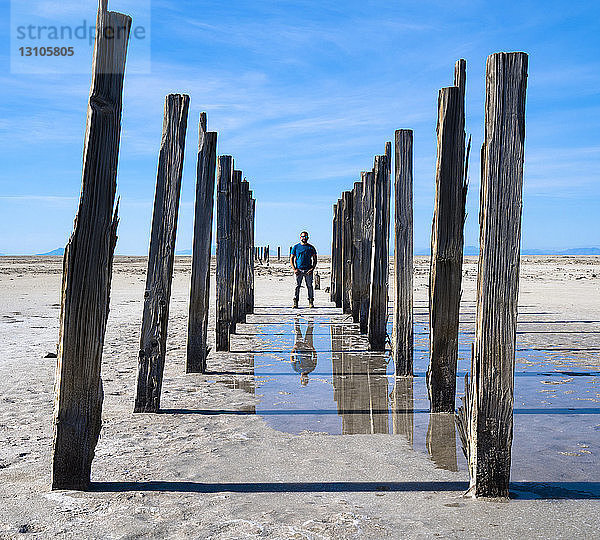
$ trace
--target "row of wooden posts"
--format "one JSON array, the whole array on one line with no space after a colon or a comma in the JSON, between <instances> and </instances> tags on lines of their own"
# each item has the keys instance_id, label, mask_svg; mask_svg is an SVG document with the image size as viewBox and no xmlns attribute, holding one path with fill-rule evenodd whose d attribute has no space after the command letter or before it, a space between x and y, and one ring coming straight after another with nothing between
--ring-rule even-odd
<instances>
[{"instance_id":1,"label":"row of wooden posts","mask_svg":"<svg viewBox=\"0 0 600 540\"><path fill-rule=\"evenodd\" d=\"M475 497L508 497L512 440L514 377L525 127L525 104L528 56L523 52L491 54L487 59L486 74L485 136L481 151L480 228L480 249L478 273L476 334L471 361L471 377L466 383L466 394L456 419L468 463L471 480L469 494ZM454 86L440 89L438 99L437 150L434 215L432 226L429 289L429 362L427 381L432 413L455 413L455 402L467 176L471 140L465 145L465 109L466 63L462 58L455 65ZM331 299L359 324L361 332L367 333L371 350L384 350L387 342L391 145L387 142L385 155L375 157L373 170L361 173L361 179L334 204L331 273ZM394 188L395 216L393 327L390 343L397 376L413 376L413 283L412 130L397 130L395 134L395 175Z\"/></svg>"},{"instance_id":2,"label":"row of wooden posts","mask_svg":"<svg viewBox=\"0 0 600 540\"><path fill-rule=\"evenodd\" d=\"M52 489L88 489L92 462L100 431L103 396L101 376L102 352L109 308L112 267L118 221L118 201L115 207L116 179L121 122L124 70L131 20L128 16L107 10L107 1L101 0L99 6L84 150L81 196L73 233L65 248L59 342L55 391L54 434L52 461ZM217 132L207 132L207 113L200 113L186 368L186 372L204 372L209 351L208 339L211 245L216 170L217 201L216 290L216 350L229 350L229 335L254 307L254 227L255 203L249 184L235 168L232 156L217 156ZM179 203L190 97L184 94L169 94L166 98L153 213L139 352L135 412L159 412L164 366Z\"/></svg>"}]
</instances>

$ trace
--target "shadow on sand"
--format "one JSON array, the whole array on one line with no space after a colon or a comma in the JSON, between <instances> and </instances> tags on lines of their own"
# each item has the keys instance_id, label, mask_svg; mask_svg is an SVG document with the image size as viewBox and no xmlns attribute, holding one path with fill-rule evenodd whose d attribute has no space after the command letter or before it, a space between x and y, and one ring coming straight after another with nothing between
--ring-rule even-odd
<instances>
[{"instance_id":1,"label":"shadow on sand","mask_svg":"<svg viewBox=\"0 0 600 540\"><path fill-rule=\"evenodd\" d=\"M415 482L261 482L217 483L154 481L147 482L93 482L90 486L91 492L132 492L209 493L229 492L234 493L323 493L354 492L424 492L428 491L464 493L468 488L468 482L439 482L435 481ZM545 499L600 499L600 482L511 482L511 498L522 500Z\"/></svg>"}]
</instances>

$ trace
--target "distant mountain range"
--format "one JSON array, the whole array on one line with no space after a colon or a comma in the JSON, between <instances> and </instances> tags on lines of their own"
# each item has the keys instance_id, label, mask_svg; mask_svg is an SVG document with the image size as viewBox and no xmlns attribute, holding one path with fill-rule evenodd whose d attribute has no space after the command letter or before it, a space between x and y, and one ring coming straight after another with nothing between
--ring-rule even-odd
<instances>
[{"instance_id":1,"label":"distant mountain range","mask_svg":"<svg viewBox=\"0 0 600 540\"><path fill-rule=\"evenodd\" d=\"M526 248L521 250L521 255L600 255L600 248L596 247L582 247L580 248L571 248L562 250L542 249L528 249ZM463 252L464 256L479 256L479 248L476 246L465 246ZM430 255L430 250L420 249L415 252L415 255Z\"/></svg>"},{"instance_id":2,"label":"distant mountain range","mask_svg":"<svg viewBox=\"0 0 600 540\"><path fill-rule=\"evenodd\" d=\"M64 248L57 248L53 250L45 253L40 253L35 255L42 256L64 256Z\"/></svg>"},{"instance_id":3,"label":"distant mountain range","mask_svg":"<svg viewBox=\"0 0 600 540\"><path fill-rule=\"evenodd\" d=\"M562 250L542 249L522 249L520 254L525 255L600 255L600 248L596 247L581 247L577 248L571 248ZM64 256L64 248L57 248L49 252L34 254L37 256ZM477 256L479 253L479 248L476 246L465 246L463 253L466 256ZM418 256L426 256L430 255L430 249L417 249L414 254ZM191 256L193 251L190 249L176 251L176 255ZM10 254L0 253L0 256L10 256ZM213 248L213 256L214 254L214 246Z\"/></svg>"}]
</instances>

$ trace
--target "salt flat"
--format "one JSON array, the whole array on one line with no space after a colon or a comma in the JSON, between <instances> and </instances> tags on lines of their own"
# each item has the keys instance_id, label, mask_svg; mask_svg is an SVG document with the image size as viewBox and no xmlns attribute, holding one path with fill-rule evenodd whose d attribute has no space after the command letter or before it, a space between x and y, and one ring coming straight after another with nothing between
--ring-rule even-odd
<instances>
[{"instance_id":1,"label":"salt flat","mask_svg":"<svg viewBox=\"0 0 600 540\"><path fill-rule=\"evenodd\" d=\"M50 257L0 257L0 341L3 353L0 363L0 536L11 538L27 532L33 537L164 538L303 538L398 537L504 538L595 537L600 526L600 478L595 467L600 453L600 429L598 377L569 375L600 370L600 257L522 257L518 341L523 367L543 356L544 370L565 371L564 377L549 376L544 402L538 408L556 409L563 399L577 399L587 411L578 425L567 415L551 415L551 423L577 426L563 437L572 447L556 446L535 455L535 467L524 466L527 456L518 452L519 439L540 437L547 424L531 424L531 431L520 430L516 413L512 492L517 497L509 502L463 500L469 475L459 461L458 471L442 469L428 456L418 424L426 415L414 414L414 440L390 433L334 435L316 429L294 434L260 414L265 407L267 375L260 376L260 349L281 350L272 357L285 367L287 338L261 335L270 324L293 322L291 277L283 262L256 268L256 312L232 339L233 349L253 352L210 354L207 374L185 375L185 363L190 257L176 258L162 404L164 414L132 414L146 265L143 257L117 257L114 266L111 306L103 357L104 421L92 473L94 492L50 492L50 463L55 359L44 357L57 348L62 259ZM416 257L415 292L416 349L426 347L428 258ZM461 326L465 347L473 329L476 274L476 258L465 258ZM328 343L326 319L341 318L324 290L317 291L315 312L300 309L303 319L316 318L324 335L319 351ZM328 285L328 261L320 264L323 287ZM515 403L515 409L533 410L532 402ZM415 410L418 402L418 376L415 380ZM300 394L299 377L291 396ZM516 377L516 388L524 381L529 377ZM568 384L580 384L571 395ZM343 422L335 412L326 417ZM214 300L210 317L214 329ZM321 356L318 369L328 364ZM305 388L315 388L316 378ZM539 460L548 455L547 466Z\"/></svg>"}]
</instances>

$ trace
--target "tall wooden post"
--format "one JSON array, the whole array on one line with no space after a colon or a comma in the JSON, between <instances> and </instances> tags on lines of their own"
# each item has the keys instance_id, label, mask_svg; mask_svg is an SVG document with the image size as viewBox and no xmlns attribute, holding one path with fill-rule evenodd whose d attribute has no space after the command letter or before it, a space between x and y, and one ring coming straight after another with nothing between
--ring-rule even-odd
<instances>
[{"instance_id":1,"label":"tall wooden post","mask_svg":"<svg viewBox=\"0 0 600 540\"><path fill-rule=\"evenodd\" d=\"M389 222L390 200L390 175L386 156L376 156L374 167L375 184L374 199L374 212L371 271L371 289L368 328L368 336L371 350L381 351L385 350L387 334L387 317L389 270Z\"/></svg>"},{"instance_id":2,"label":"tall wooden post","mask_svg":"<svg viewBox=\"0 0 600 540\"><path fill-rule=\"evenodd\" d=\"M509 488L513 423L514 372L519 269L525 127L525 106L528 58L525 52L491 54L487 60L486 77L485 132L483 152L480 210L480 250L478 274L476 336L472 360L470 385L466 386L465 406L459 412L458 424L466 441L470 479L469 495L476 497L509 497Z\"/></svg>"},{"instance_id":3,"label":"tall wooden post","mask_svg":"<svg viewBox=\"0 0 600 540\"><path fill-rule=\"evenodd\" d=\"M209 349L207 344L210 288L210 267L216 160L216 154L217 132L207 132L206 113L202 112L200 116L199 129L199 136L193 242L187 349L186 373L205 372L207 358Z\"/></svg>"},{"instance_id":4,"label":"tall wooden post","mask_svg":"<svg viewBox=\"0 0 600 540\"><path fill-rule=\"evenodd\" d=\"M88 107L84 149L81 197L73 232L66 246L63 263L63 270L59 346L56 372L53 426L52 489L85 489L89 488L91 465L100 432L103 396L101 373L102 352L109 307L112 266L118 220L118 204L113 213L116 185L116 176L119 148L124 73L131 17L107 10L107 2L103 0L99 5L97 20L97 31L92 68L92 80ZM106 29L119 29L119 34L113 39L107 39Z\"/></svg>"},{"instance_id":5,"label":"tall wooden post","mask_svg":"<svg viewBox=\"0 0 600 540\"><path fill-rule=\"evenodd\" d=\"M392 343L393 356L397 376L413 376L413 199L412 195L413 187L413 152L412 148L413 136L412 130L396 130L395 136L395 239L394 260L395 282L394 317Z\"/></svg>"},{"instance_id":6,"label":"tall wooden post","mask_svg":"<svg viewBox=\"0 0 600 540\"><path fill-rule=\"evenodd\" d=\"M336 307L342 307L343 285L343 253L342 244L343 236L342 232L343 228L343 224L342 199L338 199L336 207L337 216L336 217L337 228L336 233L336 243L337 247L335 257L336 257L335 264L335 281L336 285L335 290L335 299Z\"/></svg>"},{"instance_id":7,"label":"tall wooden post","mask_svg":"<svg viewBox=\"0 0 600 540\"><path fill-rule=\"evenodd\" d=\"M375 179L373 171L361 173L362 183L362 220L363 228L361 238L361 263L362 267L361 272L361 285L360 318L360 332L366 334L368 330L369 309L370 303L371 275L371 264L373 229Z\"/></svg>"},{"instance_id":8,"label":"tall wooden post","mask_svg":"<svg viewBox=\"0 0 600 540\"><path fill-rule=\"evenodd\" d=\"M233 158L229 156L219 156L217 170L217 232L216 239L217 243L216 252L216 351L228 351L230 346L230 329L233 315L231 301L233 291L232 236L231 201L234 166Z\"/></svg>"},{"instance_id":9,"label":"tall wooden post","mask_svg":"<svg viewBox=\"0 0 600 540\"><path fill-rule=\"evenodd\" d=\"M281 259L281 246L278 246L277 249L277 260L280 261Z\"/></svg>"},{"instance_id":10,"label":"tall wooden post","mask_svg":"<svg viewBox=\"0 0 600 540\"><path fill-rule=\"evenodd\" d=\"M251 255L249 268L250 272L249 279L249 300L247 312L254 313L255 299L254 269L255 257L254 237L255 233L255 199L251 197L253 194L251 190L249 193L250 201L249 211L250 229L249 228L250 236L250 248L249 250Z\"/></svg>"},{"instance_id":11,"label":"tall wooden post","mask_svg":"<svg viewBox=\"0 0 600 540\"><path fill-rule=\"evenodd\" d=\"M458 352L458 339L463 253L463 234L467 188L465 158L464 60L458 60L456 68L457 76L464 88L457 86L440 89L438 100L436 187L431 243L429 298L429 322L430 362L427 374L427 383L432 413L442 412L453 413L455 409L456 375Z\"/></svg>"},{"instance_id":12,"label":"tall wooden post","mask_svg":"<svg viewBox=\"0 0 600 540\"><path fill-rule=\"evenodd\" d=\"M335 303L336 295L336 289L337 285L336 280L336 271L337 249L338 249L337 242L337 204L333 204L332 234L331 264L330 281L330 301Z\"/></svg>"},{"instance_id":13,"label":"tall wooden post","mask_svg":"<svg viewBox=\"0 0 600 540\"><path fill-rule=\"evenodd\" d=\"M362 262L361 255L363 226L362 225L362 182L355 182L353 190L352 238L352 253L351 306L353 322L358 323L360 320L360 307L362 295L362 285L363 281L362 270Z\"/></svg>"},{"instance_id":14,"label":"tall wooden post","mask_svg":"<svg viewBox=\"0 0 600 540\"><path fill-rule=\"evenodd\" d=\"M233 177L231 203L231 236L232 240L230 248L230 252L232 269L232 295L230 299L232 308L232 316L230 328L230 333L236 333L236 325L240 318L240 259L239 255L240 251L240 218L241 214L240 209L240 198L242 175L242 171L234 170Z\"/></svg>"},{"instance_id":15,"label":"tall wooden post","mask_svg":"<svg viewBox=\"0 0 600 540\"><path fill-rule=\"evenodd\" d=\"M353 208L352 191L344 191L342 199L342 291L342 307L343 313L352 313L351 304L352 274L352 228Z\"/></svg>"},{"instance_id":16,"label":"tall wooden post","mask_svg":"<svg viewBox=\"0 0 600 540\"><path fill-rule=\"evenodd\" d=\"M245 179L241 185L241 246L240 251L241 277L240 312L240 322L246 322L246 315L248 311L250 284L249 285L250 275L250 205L250 195L249 184Z\"/></svg>"},{"instance_id":17,"label":"tall wooden post","mask_svg":"<svg viewBox=\"0 0 600 540\"><path fill-rule=\"evenodd\" d=\"M163 128L155 195L148 264L138 363L137 388L134 412L159 412L165 358L169 307L175 250L176 233L189 103L189 96L180 94L169 94L166 98Z\"/></svg>"}]
</instances>

